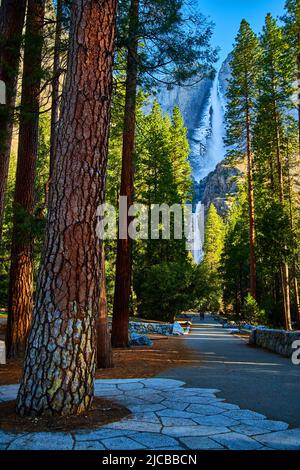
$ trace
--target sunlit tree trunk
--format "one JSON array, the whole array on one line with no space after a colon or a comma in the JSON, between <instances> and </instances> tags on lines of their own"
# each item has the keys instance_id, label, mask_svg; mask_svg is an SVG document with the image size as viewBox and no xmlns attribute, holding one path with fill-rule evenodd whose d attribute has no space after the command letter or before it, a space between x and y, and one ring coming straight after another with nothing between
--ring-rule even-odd
<instances>
[{"instance_id":1,"label":"sunlit tree trunk","mask_svg":"<svg viewBox=\"0 0 300 470\"><path fill-rule=\"evenodd\" d=\"M97 323L97 368L105 369L113 367L113 361L111 339L111 335L109 330L108 319L108 310L107 305L106 286L105 259L104 244L101 251L101 285L100 294L99 313Z\"/></svg>"},{"instance_id":2,"label":"sunlit tree trunk","mask_svg":"<svg viewBox=\"0 0 300 470\"><path fill-rule=\"evenodd\" d=\"M96 357L96 323L99 312L101 277L101 242L96 234L98 205L104 202L112 80L112 71L115 34L116 0L73 0L68 66L62 101L60 121L56 142L55 165L49 193L49 206L46 236L38 284L32 325L27 346L23 377L17 399L17 412L21 415L64 415L79 414L89 409L93 398Z\"/></svg>"},{"instance_id":3,"label":"sunlit tree trunk","mask_svg":"<svg viewBox=\"0 0 300 470\"><path fill-rule=\"evenodd\" d=\"M300 330L300 300L299 296L298 275L298 271L297 267L298 263L297 250L294 249L293 252L292 270L294 293L294 301L296 312L297 322L297 326ZM289 141L287 141L287 166L288 194L290 217L290 228L293 233L294 229L294 218L293 205L292 186L293 182L292 181L290 171L289 145Z\"/></svg>"},{"instance_id":4,"label":"sunlit tree trunk","mask_svg":"<svg viewBox=\"0 0 300 470\"><path fill-rule=\"evenodd\" d=\"M21 106L19 125L19 140L14 202L13 232L12 237L10 280L8 314L7 343L7 352L9 357L20 355L24 352L32 316L33 294L33 243L31 233L31 227L35 204L35 187L36 165L38 146L39 102L41 79L41 69L45 0L28 0L23 70Z\"/></svg>"},{"instance_id":5,"label":"sunlit tree trunk","mask_svg":"<svg viewBox=\"0 0 300 470\"><path fill-rule=\"evenodd\" d=\"M257 281L256 276L256 264L255 241L255 219L254 200L253 177L253 157L251 141L251 127L250 112L249 107L247 104L246 115L246 128L247 150L247 165L248 187L248 194L249 216L249 231L250 267L250 292L253 298L256 299L256 285Z\"/></svg>"},{"instance_id":6,"label":"sunlit tree trunk","mask_svg":"<svg viewBox=\"0 0 300 470\"><path fill-rule=\"evenodd\" d=\"M281 280L283 303L283 312L285 329L289 330L292 329L291 317L290 302L290 282L289 267L287 262L283 262L280 269L281 275ZM277 170L278 183L279 193L279 200L282 205L284 205L284 187L283 176L282 161L279 122L277 110L277 104L275 99L274 102L274 121L276 129L276 148ZM275 83L274 85L273 85L275 90Z\"/></svg>"},{"instance_id":7,"label":"sunlit tree trunk","mask_svg":"<svg viewBox=\"0 0 300 470\"><path fill-rule=\"evenodd\" d=\"M0 11L0 80L5 83L6 91L6 104L0 105L0 241L2 237L3 220L9 164L12 137L13 121L19 64L20 52L26 5L26 0L2 0Z\"/></svg>"},{"instance_id":8,"label":"sunlit tree trunk","mask_svg":"<svg viewBox=\"0 0 300 470\"><path fill-rule=\"evenodd\" d=\"M138 35L137 35L139 19L139 0L131 0L129 16L129 31L127 57L126 87L123 139L122 166L120 196L127 196L127 210L132 205L134 188L134 158L136 115L136 101L137 87L138 65ZM130 303L132 268L132 243L127 233L123 238L118 237L115 284L112 330L112 345L115 347L128 347L128 328L130 309L129 305ZM127 216L126 227L130 222L130 218Z\"/></svg>"}]
</instances>

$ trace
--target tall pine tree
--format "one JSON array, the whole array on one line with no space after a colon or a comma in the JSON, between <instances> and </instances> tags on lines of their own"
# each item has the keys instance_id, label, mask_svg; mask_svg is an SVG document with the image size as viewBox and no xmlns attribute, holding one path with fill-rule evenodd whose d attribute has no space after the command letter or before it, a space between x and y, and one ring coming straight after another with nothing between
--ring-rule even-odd
<instances>
[{"instance_id":1,"label":"tall pine tree","mask_svg":"<svg viewBox=\"0 0 300 470\"><path fill-rule=\"evenodd\" d=\"M259 56L259 41L247 22L242 20L240 27L235 43L230 64L232 77L229 81L227 96L228 100L228 105L226 117L227 121L227 144L232 147L229 153L233 158L243 159L246 155L247 161L248 195L249 207L249 236L250 258L250 292L253 298L256 298L256 265L255 242L255 218L254 201L253 178L253 144L252 140L255 111L255 106L257 94L257 80L259 72L258 58Z\"/></svg>"},{"instance_id":2,"label":"tall pine tree","mask_svg":"<svg viewBox=\"0 0 300 470\"><path fill-rule=\"evenodd\" d=\"M4 82L6 91L5 104L0 104L0 242L2 237L2 231L4 211L5 199L7 185L13 126L14 112L17 88L17 81L22 38L22 33L24 24L26 5L26 0L2 0L0 11L0 80Z\"/></svg>"},{"instance_id":3,"label":"tall pine tree","mask_svg":"<svg viewBox=\"0 0 300 470\"><path fill-rule=\"evenodd\" d=\"M132 204L134 183L134 150L136 115L136 96L138 83L148 84L153 82L182 83L187 79L197 74L205 74L211 70L211 66L216 58L216 52L210 47L211 27L201 15L197 19L195 15L186 16L183 8L187 3L183 0L151 0L125 0L120 3L119 28L119 47L126 49L126 88L124 122L123 141L122 171L120 195L127 197L127 208ZM112 341L114 346L128 346L128 338L129 303L131 287L132 255L130 238L127 233L122 239L118 238L115 288L114 309L112 329ZM127 228L132 220L127 217Z\"/></svg>"}]
</instances>

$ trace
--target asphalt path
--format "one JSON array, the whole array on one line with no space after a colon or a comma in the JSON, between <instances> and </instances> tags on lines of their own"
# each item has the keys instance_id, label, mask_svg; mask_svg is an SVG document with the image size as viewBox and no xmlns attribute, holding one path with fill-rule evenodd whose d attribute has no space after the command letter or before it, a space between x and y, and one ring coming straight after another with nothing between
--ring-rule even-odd
<instances>
[{"instance_id":1,"label":"asphalt path","mask_svg":"<svg viewBox=\"0 0 300 470\"><path fill-rule=\"evenodd\" d=\"M219 396L225 398L228 402L238 404L241 408L248 409L261 413L272 419L284 421L295 427L300 427L300 366L293 365L291 360L271 352L255 347L249 346L246 339L232 335L217 322L208 317L201 321L198 317L194 317L191 333L184 338L188 347L195 349L199 354L199 359L193 367L179 367L170 369L161 374L162 377L183 380L190 387L196 387L215 388L221 391Z\"/></svg>"}]
</instances>

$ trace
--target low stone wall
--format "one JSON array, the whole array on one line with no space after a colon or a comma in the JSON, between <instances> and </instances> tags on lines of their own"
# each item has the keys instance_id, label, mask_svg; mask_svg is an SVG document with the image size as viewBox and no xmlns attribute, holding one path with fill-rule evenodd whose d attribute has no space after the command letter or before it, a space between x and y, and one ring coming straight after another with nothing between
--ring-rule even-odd
<instances>
[{"instance_id":1,"label":"low stone wall","mask_svg":"<svg viewBox=\"0 0 300 470\"><path fill-rule=\"evenodd\" d=\"M4 341L0 341L0 363L1 365L5 365L6 363L6 352L5 343Z\"/></svg>"},{"instance_id":2,"label":"low stone wall","mask_svg":"<svg viewBox=\"0 0 300 470\"><path fill-rule=\"evenodd\" d=\"M255 345L269 350L277 353L283 356L287 357L291 357L294 351L296 351L292 347L294 341L300 340L300 332L289 332L285 330L265 329L256 329L251 331L250 339L249 340L249 344Z\"/></svg>"},{"instance_id":3,"label":"low stone wall","mask_svg":"<svg viewBox=\"0 0 300 470\"><path fill-rule=\"evenodd\" d=\"M147 334L156 334L168 336L168 335L172 335L173 329L173 324L148 323L144 322L130 322L129 325L129 332L132 333L136 333L144 335Z\"/></svg>"}]
</instances>

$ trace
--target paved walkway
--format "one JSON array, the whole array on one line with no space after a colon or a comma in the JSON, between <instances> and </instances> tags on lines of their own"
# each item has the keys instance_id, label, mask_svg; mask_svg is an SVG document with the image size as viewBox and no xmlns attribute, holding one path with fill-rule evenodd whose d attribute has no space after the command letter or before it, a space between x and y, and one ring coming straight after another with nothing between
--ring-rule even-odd
<instances>
[{"instance_id":1,"label":"paved walkway","mask_svg":"<svg viewBox=\"0 0 300 470\"><path fill-rule=\"evenodd\" d=\"M288 426L285 422L267 420L264 415L248 410L242 410L235 404L226 403L223 398L215 397L218 390L207 388L196 388L184 387L184 382L167 379L96 380L95 392L97 396L112 397L129 408L133 414L118 422L103 426L95 430L66 433L26 433L14 434L0 431L0 449L15 450L120 450L140 449L165 450L204 449L260 450L283 449L300 449L300 428L287 430ZM19 386L11 385L0 387L0 400L10 400L15 398Z\"/></svg>"},{"instance_id":2,"label":"paved walkway","mask_svg":"<svg viewBox=\"0 0 300 470\"><path fill-rule=\"evenodd\" d=\"M0 450L89 450L128 450L132 449L171 450L199 449L262 450L281 449L300 450L300 367L293 366L289 360L274 354L247 346L245 341L230 334L210 318L194 326L191 334L185 339L189 346L196 348L200 353L201 363L193 368L175 368L165 372L164 377L149 379L96 380L95 391L96 396L113 398L127 407L133 414L118 422L103 426L95 430L86 430L69 433L24 433L16 434L0 431ZM19 385L0 386L0 401L15 399ZM293 424L296 428L289 429L289 424Z\"/></svg>"},{"instance_id":3,"label":"paved walkway","mask_svg":"<svg viewBox=\"0 0 300 470\"><path fill-rule=\"evenodd\" d=\"M196 316L191 333L185 340L188 346L196 349L200 354L199 362L196 369L192 367L171 369L161 375L166 378L179 379L185 381L188 387L213 387L221 390L221 396L243 408L247 408L266 415L270 418L286 422L295 427L300 427L300 366L293 365L290 359L262 349L250 347L246 340L231 334L218 323L211 318L207 318L200 322Z\"/></svg>"}]
</instances>

